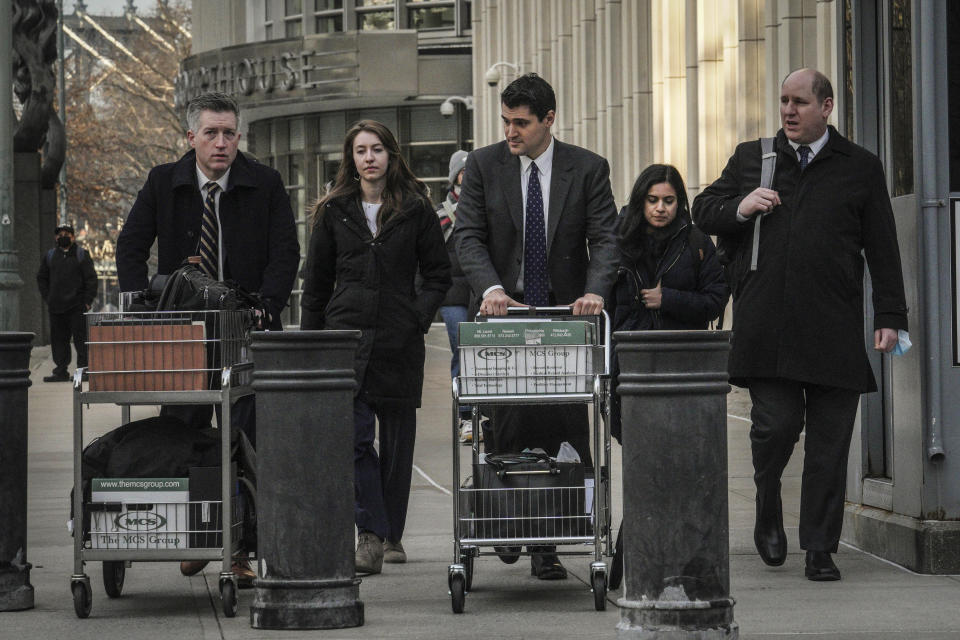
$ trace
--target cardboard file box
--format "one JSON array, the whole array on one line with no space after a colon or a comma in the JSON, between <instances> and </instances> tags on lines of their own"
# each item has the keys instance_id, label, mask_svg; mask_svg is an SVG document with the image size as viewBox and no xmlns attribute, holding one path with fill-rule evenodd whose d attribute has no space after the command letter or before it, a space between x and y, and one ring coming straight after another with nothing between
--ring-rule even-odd
<instances>
[{"instance_id":1,"label":"cardboard file box","mask_svg":"<svg viewBox=\"0 0 960 640\"><path fill-rule=\"evenodd\" d=\"M460 323L460 344L461 388L464 395L497 395L575 393L587 393L592 391L592 377L597 347L593 343L593 324L581 321L557 321L553 322L504 322Z\"/></svg>"},{"instance_id":2,"label":"cardboard file box","mask_svg":"<svg viewBox=\"0 0 960 640\"><path fill-rule=\"evenodd\" d=\"M179 549L188 548L188 513L189 482L187 478L92 478L91 483L91 501L88 505L90 545L92 549Z\"/></svg>"},{"instance_id":3,"label":"cardboard file box","mask_svg":"<svg viewBox=\"0 0 960 640\"><path fill-rule=\"evenodd\" d=\"M206 389L206 359L205 326L203 322L173 321L160 324L121 322L90 326L88 339L89 391L177 391Z\"/></svg>"}]
</instances>

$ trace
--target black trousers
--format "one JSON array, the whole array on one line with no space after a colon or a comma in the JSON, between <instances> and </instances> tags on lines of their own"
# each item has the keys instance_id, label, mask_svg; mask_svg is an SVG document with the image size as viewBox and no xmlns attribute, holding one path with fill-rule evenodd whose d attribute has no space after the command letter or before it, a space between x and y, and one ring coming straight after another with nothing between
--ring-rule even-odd
<instances>
[{"instance_id":1,"label":"black trousers","mask_svg":"<svg viewBox=\"0 0 960 640\"><path fill-rule=\"evenodd\" d=\"M391 542L400 542L404 532L410 492L416 434L416 408L412 406L374 407L355 397L354 403L355 451L355 523L360 531L370 531ZM379 453L374 444L377 420L379 423Z\"/></svg>"},{"instance_id":2,"label":"black trousers","mask_svg":"<svg viewBox=\"0 0 960 640\"><path fill-rule=\"evenodd\" d=\"M799 531L800 548L806 550L836 553L841 533L844 509L847 458L860 395L859 391L824 386L778 378L759 378L750 380L749 389L753 407L751 412L752 424L750 434L754 474L759 500L763 502L779 496L781 476L802 431L806 431L802 477Z\"/></svg>"},{"instance_id":3,"label":"black trousers","mask_svg":"<svg viewBox=\"0 0 960 640\"><path fill-rule=\"evenodd\" d=\"M51 351L56 371L66 373L72 358L70 344L72 338L77 354L77 367L87 367L87 359L86 328L82 306L64 313L49 313L51 338Z\"/></svg>"}]
</instances>

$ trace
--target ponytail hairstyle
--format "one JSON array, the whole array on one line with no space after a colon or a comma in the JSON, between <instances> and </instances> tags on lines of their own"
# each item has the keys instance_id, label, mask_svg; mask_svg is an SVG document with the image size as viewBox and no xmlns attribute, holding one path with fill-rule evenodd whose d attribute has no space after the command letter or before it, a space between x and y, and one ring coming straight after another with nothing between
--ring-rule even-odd
<instances>
[{"instance_id":1,"label":"ponytail hairstyle","mask_svg":"<svg viewBox=\"0 0 960 640\"><path fill-rule=\"evenodd\" d=\"M432 209L426 185L415 177L402 155L396 139L388 127L374 120L361 120L353 125L347 132L343 144L341 163L332 185L325 195L314 205L312 216L313 224L317 224L321 218L323 208L329 201L343 197L359 198L361 194L360 177L353 159L353 147L355 138L362 132L369 132L378 138L388 153L388 165L386 173L386 183L381 197L383 202L378 213L377 222L378 229L391 216L400 210L405 200L416 200L424 206Z\"/></svg>"}]
</instances>

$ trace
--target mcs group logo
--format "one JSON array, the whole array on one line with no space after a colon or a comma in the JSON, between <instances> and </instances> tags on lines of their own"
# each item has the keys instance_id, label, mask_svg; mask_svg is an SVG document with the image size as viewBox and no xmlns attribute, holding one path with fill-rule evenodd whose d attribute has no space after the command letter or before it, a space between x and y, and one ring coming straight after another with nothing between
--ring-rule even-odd
<instances>
[{"instance_id":1,"label":"mcs group logo","mask_svg":"<svg viewBox=\"0 0 960 640\"><path fill-rule=\"evenodd\" d=\"M481 349L477 352L477 356L485 360L501 360L506 359L512 356L512 350L501 347L489 347Z\"/></svg>"},{"instance_id":2,"label":"mcs group logo","mask_svg":"<svg viewBox=\"0 0 960 640\"><path fill-rule=\"evenodd\" d=\"M166 525L167 519L163 516L154 512L144 511L129 511L118 515L115 520L115 524L118 529L129 531L151 531L159 529Z\"/></svg>"}]
</instances>

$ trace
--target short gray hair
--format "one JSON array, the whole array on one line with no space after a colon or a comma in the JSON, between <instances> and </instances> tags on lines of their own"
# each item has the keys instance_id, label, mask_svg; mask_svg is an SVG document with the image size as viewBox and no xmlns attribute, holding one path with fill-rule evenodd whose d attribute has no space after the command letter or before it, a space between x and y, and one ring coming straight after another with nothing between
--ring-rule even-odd
<instances>
[{"instance_id":1,"label":"short gray hair","mask_svg":"<svg viewBox=\"0 0 960 640\"><path fill-rule=\"evenodd\" d=\"M204 111L211 111L217 113L231 112L236 116L238 129L240 124L240 114L237 102L230 96L226 94L217 92L208 92L200 95L190 100L187 106L186 117L187 124L190 131L197 132L200 114Z\"/></svg>"}]
</instances>

